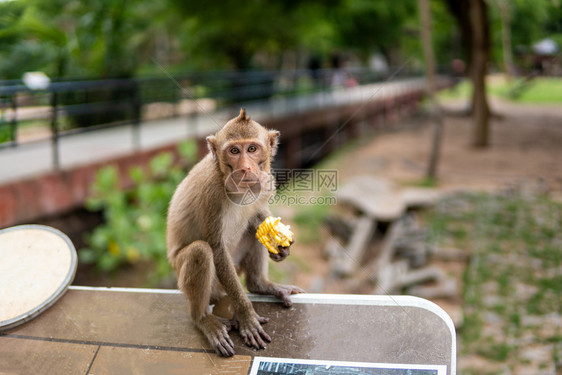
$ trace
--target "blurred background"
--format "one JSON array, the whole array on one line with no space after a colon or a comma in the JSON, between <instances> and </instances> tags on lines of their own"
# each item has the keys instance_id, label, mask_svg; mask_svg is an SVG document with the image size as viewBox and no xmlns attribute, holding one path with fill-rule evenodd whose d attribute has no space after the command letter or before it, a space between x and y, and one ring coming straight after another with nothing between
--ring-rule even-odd
<instances>
[{"instance_id":1,"label":"blurred background","mask_svg":"<svg viewBox=\"0 0 562 375\"><path fill-rule=\"evenodd\" d=\"M278 193L272 201L273 212L293 227L297 240L287 261L269 267L272 280L296 284L313 293L416 294L438 303L453 317L458 333L459 374L562 374L562 26L562 0L416 0L243 1L117 0L79 1L45 0L0 0L0 228L27 223L42 223L59 228L70 236L80 253L76 285L175 288L174 275L166 260L165 221L168 202L177 184L206 151L204 136L215 132L242 107L264 126L280 129L283 138L275 164Z\"/></svg>"},{"instance_id":2,"label":"blurred background","mask_svg":"<svg viewBox=\"0 0 562 375\"><path fill-rule=\"evenodd\" d=\"M348 1L228 1L204 4L193 1L26 1L1 1L1 54L0 79L20 79L25 72L40 71L53 78L119 78L162 74L159 64L171 72L263 69L268 70L334 67L345 62L349 66L383 68L399 65L407 58L414 57L415 64L422 65L423 58L419 32L419 20L416 1L399 0L394 2ZM560 4L554 0L522 1L495 0L484 3L490 44L490 61L496 70L519 74L526 73L535 67L547 73L560 74L558 65L539 63L540 55L555 55L562 40ZM436 61L439 66L449 69L453 60L459 58L467 62L470 36L467 32L470 2L431 1L433 40Z\"/></svg>"}]
</instances>

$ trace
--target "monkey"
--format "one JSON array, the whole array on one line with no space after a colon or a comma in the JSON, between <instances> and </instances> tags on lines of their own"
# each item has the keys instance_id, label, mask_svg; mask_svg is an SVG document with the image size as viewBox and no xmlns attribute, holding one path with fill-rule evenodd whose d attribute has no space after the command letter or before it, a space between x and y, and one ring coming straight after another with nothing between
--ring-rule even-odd
<instances>
[{"instance_id":1,"label":"monkey","mask_svg":"<svg viewBox=\"0 0 562 375\"><path fill-rule=\"evenodd\" d=\"M261 326L270 319L257 315L237 275L244 274L247 290L252 293L272 295L280 298L286 307L292 306L291 295L305 292L301 288L291 285L276 284L268 280L267 250L255 237L258 226L270 213L268 201L275 191L271 173L271 162L277 151L280 133L276 130L269 130L252 120L242 108L240 114L226 123L217 133L206 138L209 153L192 168L173 194L168 210L166 234L169 261L176 273L179 288L189 301L190 316L194 324L206 337L217 354L227 357L234 355L234 345L228 334L232 329L238 330L246 345L256 349L264 349L271 338ZM213 315L209 306L226 295L231 298L234 310L234 320L227 320ZM290 247L279 247L279 254L269 253L269 257L276 262L283 261L290 253Z\"/></svg>"}]
</instances>

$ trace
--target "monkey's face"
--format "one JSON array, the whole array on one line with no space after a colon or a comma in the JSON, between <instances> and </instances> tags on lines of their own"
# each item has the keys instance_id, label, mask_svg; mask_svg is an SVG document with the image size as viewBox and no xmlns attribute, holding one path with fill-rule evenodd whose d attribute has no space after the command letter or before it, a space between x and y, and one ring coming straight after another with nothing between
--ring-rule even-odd
<instances>
[{"instance_id":1,"label":"monkey's face","mask_svg":"<svg viewBox=\"0 0 562 375\"><path fill-rule=\"evenodd\" d=\"M242 108L239 116L229 121L216 135L207 137L207 143L212 156L224 178L226 193L233 201L247 202L242 204L251 204L259 197L260 193L267 191L274 191L270 170L272 157L276 154L279 135L278 130L268 130L256 122L250 120Z\"/></svg>"},{"instance_id":2,"label":"monkey's face","mask_svg":"<svg viewBox=\"0 0 562 375\"><path fill-rule=\"evenodd\" d=\"M222 149L222 159L227 168L227 182L226 186L228 192L241 192L250 189L261 189L263 180L268 174L264 167L269 164L268 151L263 143L258 139L244 139L242 140L237 140L225 143Z\"/></svg>"}]
</instances>

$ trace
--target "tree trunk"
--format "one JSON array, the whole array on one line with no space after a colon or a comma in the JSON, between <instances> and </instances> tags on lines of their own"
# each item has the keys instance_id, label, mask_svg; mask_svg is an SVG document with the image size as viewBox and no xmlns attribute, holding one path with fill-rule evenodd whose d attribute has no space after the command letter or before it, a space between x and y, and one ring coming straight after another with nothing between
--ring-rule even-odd
<instances>
[{"instance_id":1,"label":"tree trunk","mask_svg":"<svg viewBox=\"0 0 562 375\"><path fill-rule=\"evenodd\" d=\"M505 73L508 80L515 75L515 70L513 60L511 40L511 13L510 15L511 9L510 2L506 0L497 0L496 2L499 10L502 28L502 48L504 64Z\"/></svg>"},{"instance_id":2,"label":"tree trunk","mask_svg":"<svg viewBox=\"0 0 562 375\"><path fill-rule=\"evenodd\" d=\"M441 111L435 97L436 85L436 75L435 60L432 40L431 25L431 13L429 4L429 0L418 0L418 5L420 16L420 30L425 60L427 85L427 92L430 102L431 109L430 109L434 127L433 132L431 151L426 177L432 179L437 178L437 170L442 140L443 126Z\"/></svg>"},{"instance_id":3,"label":"tree trunk","mask_svg":"<svg viewBox=\"0 0 562 375\"><path fill-rule=\"evenodd\" d=\"M467 71L471 70L472 50L471 48L473 35L471 21L469 16L470 10L470 5L469 0L445 0L446 3L451 14L456 20L459 27L461 43L461 47L463 54L455 57L465 59L467 66Z\"/></svg>"},{"instance_id":4,"label":"tree trunk","mask_svg":"<svg viewBox=\"0 0 562 375\"><path fill-rule=\"evenodd\" d=\"M489 143L489 109L487 100L485 79L486 79L489 50L489 33L487 15L487 9L484 0L470 0L470 14L473 33L472 44L472 67L471 71L473 86L473 138L472 143L474 147L481 148L487 147Z\"/></svg>"}]
</instances>

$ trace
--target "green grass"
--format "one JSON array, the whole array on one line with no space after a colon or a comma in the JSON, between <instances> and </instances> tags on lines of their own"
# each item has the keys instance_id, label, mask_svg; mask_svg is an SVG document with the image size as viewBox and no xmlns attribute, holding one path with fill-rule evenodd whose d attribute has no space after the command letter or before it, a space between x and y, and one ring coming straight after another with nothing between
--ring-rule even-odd
<instances>
[{"instance_id":1,"label":"green grass","mask_svg":"<svg viewBox=\"0 0 562 375\"><path fill-rule=\"evenodd\" d=\"M51 128L50 119L38 119L34 120L21 120L17 122L18 133L27 130L40 129L45 129L49 132L46 134L50 134ZM9 121L6 121L0 118L0 143L11 141L10 140L11 125ZM58 121L59 131L63 131L67 130L71 128L67 118L62 116ZM17 138L21 137L21 135L16 135ZM42 131L41 134L45 134ZM22 141L19 138L18 141Z\"/></svg>"},{"instance_id":2,"label":"green grass","mask_svg":"<svg viewBox=\"0 0 562 375\"><path fill-rule=\"evenodd\" d=\"M496 76L492 77L487 80L487 90L490 95L519 103L532 104L562 104L562 78L548 77L537 77L526 83L522 78L513 79L510 83L504 79ZM467 80L465 80L454 88L441 91L438 96L441 100L469 98L472 92L472 84Z\"/></svg>"},{"instance_id":3,"label":"green grass","mask_svg":"<svg viewBox=\"0 0 562 375\"><path fill-rule=\"evenodd\" d=\"M527 82L521 79L516 79L509 83L504 80L490 84L489 92L493 95L523 103L542 104L558 104L562 103L562 78L547 78L539 77Z\"/></svg>"},{"instance_id":4,"label":"green grass","mask_svg":"<svg viewBox=\"0 0 562 375\"><path fill-rule=\"evenodd\" d=\"M297 210L293 219L293 220L299 229L298 240L303 243L312 243L320 241L320 231L325 219L328 215L330 211L330 206L324 205L302 205L296 207Z\"/></svg>"},{"instance_id":5,"label":"green grass","mask_svg":"<svg viewBox=\"0 0 562 375\"><path fill-rule=\"evenodd\" d=\"M486 194L464 194L451 197L441 202L426 218L430 228L430 241L438 246L455 246L470 251L471 259L463 277L464 323L459 333L464 355L476 354L493 362L514 364L521 363L520 346L516 343L521 337L533 335L536 344L560 343L560 332L552 332L542 338L536 333L538 327L524 324L525 315L545 316L562 312L562 277L557 272L562 265L560 245L562 241L562 204L540 196L529 197L517 194L490 195ZM499 328L503 335L492 335L484 333L486 325ZM486 317L492 314L499 316L499 321L486 322ZM486 297L494 296L495 302L490 304ZM522 288L532 291L525 294L519 293Z\"/></svg>"},{"instance_id":6,"label":"green grass","mask_svg":"<svg viewBox=\"0 0 562 375\"><path fill-rule=\"evenodd\" d=\"M468 80L464 80L458 84L454 87L449 89L441 90L437 95L438 99L442 100L459 99L464 99L470 97L472 90L472 85Z\"/></svg>"},{"instance_id":7,"label":"green grass","mask_svg":"<svg viewBox=\"0 0 562 375\"><path fill-rule=\"evenodd\" d=\"M404 186L409 186L425 188L435 188L438 186L438 182L435 178L425 177L418 180L415 180L404 184Z\"/></svg>"},{"instance_id":8,"label":"green grass","mask_svg":"<svg viewBox=\"0 0 562 375\"><path fill-rule=\"evenodd\" d=\"M11 131L8 124L3 124L1 121L0 124L0 143L11 141Z\"/></svg>"}]
</instances>

